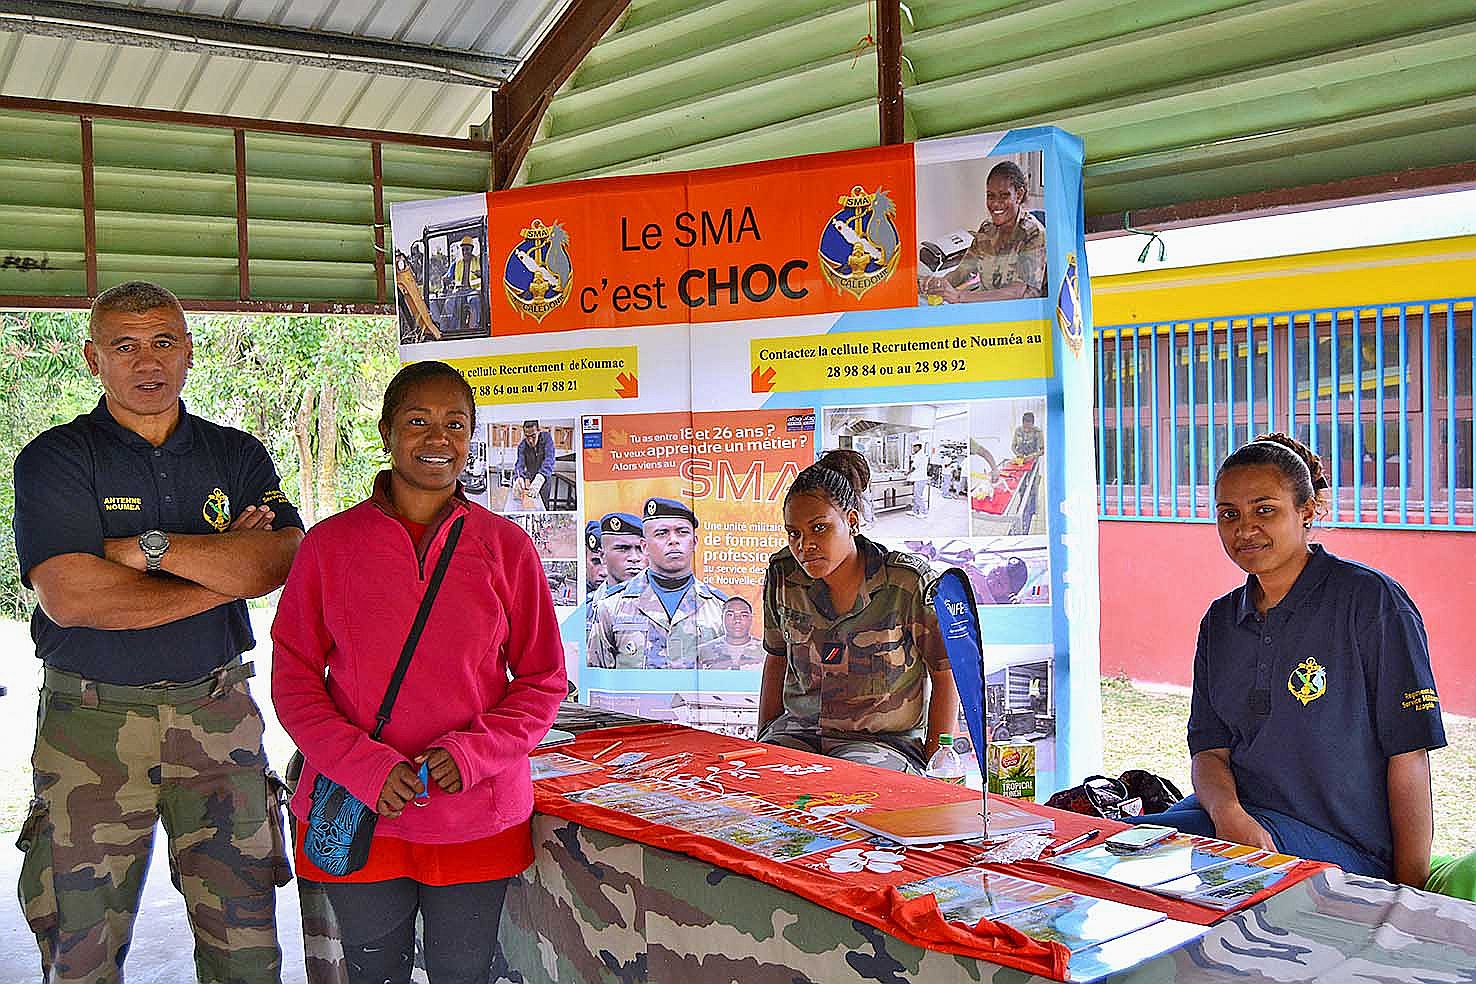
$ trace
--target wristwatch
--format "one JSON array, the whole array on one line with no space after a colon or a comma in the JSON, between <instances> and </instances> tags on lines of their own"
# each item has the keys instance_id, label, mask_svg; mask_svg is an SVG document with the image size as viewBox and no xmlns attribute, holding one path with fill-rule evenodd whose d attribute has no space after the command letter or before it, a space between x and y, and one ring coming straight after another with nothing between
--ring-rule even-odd
<instances>
[{"instance_id":1,"label":"wristwatch","mask_svg":"<svg viewBox=\"0 0 1476 984\"><path fill-rule=\"evenodd\" d=\"M161 570L161 561L169 546L169 538L164 532L157 530L150 530L140 535L138 542L141 550L146 558L146 571L152 573Z\"/></svg>"}]
</instances>

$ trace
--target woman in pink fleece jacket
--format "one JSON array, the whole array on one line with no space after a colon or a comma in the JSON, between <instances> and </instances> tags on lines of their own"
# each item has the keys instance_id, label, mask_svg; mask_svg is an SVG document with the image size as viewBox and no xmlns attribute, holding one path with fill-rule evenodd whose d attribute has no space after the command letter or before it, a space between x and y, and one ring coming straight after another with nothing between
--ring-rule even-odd
<instances>
[{"instance_id":1,"label":"woman in pink fleece jacket","mask_svg":"<svg viewBox=\"0 0 1476 984\"><path fill-rule=\"evenodd\" d=\"M296 854L299 877L324 883L340 926L352 984L409 981L416 912L424 918L427 970L432 984L488 980L507 881L531 864L529 753L546 733L566 692L562 645L543 568L524 530L465 499L458 484L475 418L473 394L461 375L442 362L422 362L403 367L386 390L380 428L392 467L377 476L372 498L316 525L305 538L283 592L273 630L272 694L278 717L306 758L291 808L300 821L307 817L315 777L322 771L380 814L367 864L350 875L334 878L303 855L300 822ZM453 519L465 517L464 527L381 741L370 738L381 700Z\"/></svg>"}]
</instances>

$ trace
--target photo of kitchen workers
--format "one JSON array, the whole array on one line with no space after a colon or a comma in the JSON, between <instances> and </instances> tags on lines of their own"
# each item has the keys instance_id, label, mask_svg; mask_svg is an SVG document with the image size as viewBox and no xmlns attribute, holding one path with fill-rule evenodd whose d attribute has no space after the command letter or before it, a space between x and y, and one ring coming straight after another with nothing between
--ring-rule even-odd
<instances>
[{"instance_id":1,"label":"photo of kitchen workers","mask_svg":"<svg viewBox=\"0 0 1476 984\"><path fill-rule=\"evenodd\" d=\"M697 668L704 670L745 670L761 668L764 658L762 640L752 635L753 605L740 595L728 597L723 606L723 622L724 634L720 637L701 644L697 649Z\"/></svg>"},{"instance_id":2,"label":"photo of kitchen workers","mask_svg":"<svg viewBox=\"0 0 1476 984\"><path fill-rule=\"evenodd\" d=\"M654 497L645 501L640 520L643 568L619 586L613 586L616 564L611 541L603 541L608 578L592 606L588 626L587 661L590 666L609 668L696 669L700 645L727 635L724 623L725 594L695 577L694 569L699 521L688 505L673 499Z\"/></svg>"},{"instance_id":3,"label":"photo of kitchen workers","mask_svg":"<svg viewBox=\"0 0 1476 984\"><path fill-rule=\"evenodd\" d=\"M968 443L970 438L970 405L965 403L923 403L825 408L821 449L851 449L865 457L872 478L861 502L870 528L878 539L889 541L967 536L970 531L967 472Z\"/></svg>"},{"instance_id":4,"label":"photo of kitchen workers","mask_svg":"<svg viewBox=\"0 0 1476 984\"><path fill-rule=\"evenodd\" d=\"M1012 397L970 403L969 436L969 492L970 532L975 536L1045 535L1048 510L1040 508L1047 437L1041 425L1045 418L1045 402L1043 397Z\"/></svg>"}]
</instances>

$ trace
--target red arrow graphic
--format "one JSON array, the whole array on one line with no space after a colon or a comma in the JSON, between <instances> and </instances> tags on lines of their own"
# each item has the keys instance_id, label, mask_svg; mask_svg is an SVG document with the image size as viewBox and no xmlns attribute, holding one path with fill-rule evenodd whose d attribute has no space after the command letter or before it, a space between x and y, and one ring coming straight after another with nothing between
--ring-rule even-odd
<instances>
[{"instance_id":1,"label":"red arrow graphic","mask_svg":"<svg viewBox=\"0 0 1476 984\"><path fill-rule=\"evenodd\" d=\"M769 392L773 390L773 382L777 374L773 367L759 367L755 366L751 375L751 392L758 393Z\"/></svg>"},{"instance_id":2,"label":"red arrow graphic","mask_svg":"<svg viewBox=\"0 0 1476 984\"><path fill-rule=\"evenodd\" d=\"M637 397L639 392L638 381L636 376L627 372L622 372L616 378L617 385L615 391L617 396L624 399L632 399Z\"/></svg>"}]
</instances>

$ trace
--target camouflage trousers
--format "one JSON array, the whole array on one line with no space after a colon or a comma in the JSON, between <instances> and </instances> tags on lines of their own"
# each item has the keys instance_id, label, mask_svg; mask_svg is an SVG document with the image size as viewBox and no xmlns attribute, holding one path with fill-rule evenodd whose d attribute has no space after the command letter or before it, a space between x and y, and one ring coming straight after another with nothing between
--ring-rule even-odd
<instances>
[{"instance_id":1,"label":"camouflage trousers","mask_svg":"<svg viewBox=\"0 0 1476 984\"><path fill-rule=\"evenodd\" d=\"M922 742L907 735L869 735L823 736L817 733L777 730L771 728L759 737L760 741L784 747L915 775L923 775Z\"/></svg>"},{"instance_id":2,"label":"camouflage trousers","mask_svg":"<svg viewBox=\"0 0 1476 984\"><path fill-rule=\"evenodd\" d=\"M155 825L162 819L167 838L172 880L184 898L194 938L197 974L202 984L251 984L280 981L281 957L275 929L275 888L291 879L281 821L281 783L266 769L261 715L245 684L251 666L234 664L199 682L169 686L126 687L95 683L48 668L40 695L36 741L32 761L35 798L17 844L24 851L18 895L40 950L43 981L109 984L120 981L153 845Z\"/></svg>"}]
</instances>

